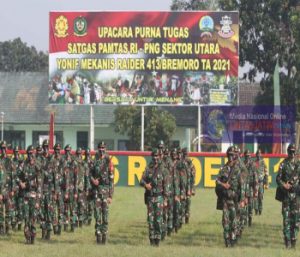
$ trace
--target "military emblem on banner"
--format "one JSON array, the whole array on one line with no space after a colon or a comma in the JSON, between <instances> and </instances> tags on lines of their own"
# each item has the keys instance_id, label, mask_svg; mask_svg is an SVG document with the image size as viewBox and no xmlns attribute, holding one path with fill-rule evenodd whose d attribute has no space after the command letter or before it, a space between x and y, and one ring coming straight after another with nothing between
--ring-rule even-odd
<instances>
[{"instance_id":1,"label":"military emblem on banner","mask_svg":"<svg viewBox=\"0 0 300 257\"><path fill-rule=\"evenodd\" d=\"M232 22L231 17L230 17L226 15L224 16L223 16L221 21L220 22L221 26L221 30L217 33L223 38L229 38L233 36L234 35L234 31L231 28Z\"/></svg>"},{"instance_id":2,"label":"military emblem on banner","mask_svg":"<svg viewBox=\"0 0 300 257\"><path fill-rule=\"evenodd\" d=\"M77 17L74 21L74 35L79 36L85 36L87 33L87 22L85 18L83 17Z\"/></svg>"},{"instance_id":3,"label":"military emblem on banner","mask_svg":"<svg viewBox=\"0 0 300 257\"><path fill-rule=\"evenodd\" d=\"M212 37L212 33L214 30L214 23L213 19L209 16L204 16L200 19L199 23L199 27L201 32L200 37L207 37L211 38Z\"/></svg>"},{"instance_id":4,"label":"military emblem on banner","mask_svg":"<svg viewBox=\"0 0 300 257\"><path fill-rule=\"evenodd\" d=\"M68 25L68 21L66 17L62 15L60 15L55 21L55 36L62 38L63 38L69 35L68 34L67 31L69 27Z\"/></svg>"}]
</instances>

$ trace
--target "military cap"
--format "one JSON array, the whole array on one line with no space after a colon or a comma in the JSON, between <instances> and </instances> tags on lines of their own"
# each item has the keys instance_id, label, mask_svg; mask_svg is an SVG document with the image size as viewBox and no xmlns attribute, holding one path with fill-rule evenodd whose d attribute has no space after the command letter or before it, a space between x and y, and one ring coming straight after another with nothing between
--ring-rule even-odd
<instances>
[{"instance_id":1,"label":"military cap","mask_svg":"<svg viewBox=\"0 0 300 257\"><path fill-rule=\"evenodd\" d=\"M67 144L64 148L65 151L71 151L71 147L70 144Z\"/></svg>"},{"instance_id":2,"label":"military cap","mask_svg":"<svg viewBox=\"0 0 300 257\"><path fill-rule=\"evenodd\" d=\"M98 148L100 148L104 147L105 149L106 145L104 141L102 141L98 143Z\"/></svg>"},{"instance_id":3,"label":"military cap","mask_svg":"<svg viewBox=\"0 0 300 257\"><path fill-rule=\"evenodd\" d=\"M27 148L26 152L29 153L33 153L34 151L34 147L31 145L30 144Z\"/></svg>"},{"instance_id":4,"label":"military cap","mask_svg":"<svg viewBox=\"0 0 300 257\"><path fill-rule=\"evenodd\" d=\"M42 144L43 148L45 146L49 146L49 140L45 139Z\"/></svg>"},{"instance_id":5,"label":"military cap","mask_svg":"<svg viewBox=\"0 0 300 257\"><path fill-rule=\"evenodd\" d=\"M54 150L60 150L61 149L61 145L58 143L57 142L54 146Z\"/></svg>"}]
</instances>

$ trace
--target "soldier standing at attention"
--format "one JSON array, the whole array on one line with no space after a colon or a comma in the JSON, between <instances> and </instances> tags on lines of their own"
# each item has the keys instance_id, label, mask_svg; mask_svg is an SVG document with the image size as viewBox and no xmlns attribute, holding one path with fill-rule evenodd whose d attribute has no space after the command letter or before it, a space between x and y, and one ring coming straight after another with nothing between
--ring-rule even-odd
<instances>
[{"instance_id":1,"label":"soldier standing at attention","mask_svg":"<svg viewBox=\"0 0 300 257\"><path fill-rule=\"evenodd\" d=\"M15 225L16 220L15 219L15 207L14 202L15 204L14 198L17 191L17 186L15 181L16 179L16 172L15 167L11 159L7 156L6 151L6 142L2 141L0 145L1 151L1 158L0 156L2 179L2 190L0 198L0 234L4 234L4 222L5 224L5 234L8 234L11 225Z\"/></svg>"},{"instance_id":2,"label":"soldier standing at attention","mask_svg":"<svg viewBox=\"0 0 300 257\"><path fill-rule=\"evenodd\" d=\"M145 203L147 206L149 233L150 244L153 246L159 246L160 241L163 230L163 207L167 205L167 195L166 180L164 175L165 173L163 164L159 160L159 152L156 148L152 150L152 160L147 167L144 172L140 181L140 185L145 188Z\"/></svg>"},{"instance_id":3,"label":"soldier standing at attention","mask_svg":"<svg viewBox=\"0 0 300 257\"><path fill-rule=\"evenodd\" d=\"M60 153L61 147L60 143L56 143L53 148L54 150L54 155L51 156L50 161L48 167L49 171L54 173L55 177L55 190L53 198L54 202L54 213L53 228L54 234L60 235L61 233L61 229L62 225L64 222L64 209L65 179L65 173L64 175L63 170L61 167L62 157Z\"/></svg>"},{"instance_id":4,"label":"soldier standing at attention","mask_svg":"<svg viewBox=\"0 0 300 257\"><path fill-rule=\"evenodd\" d=\"M252 160L250 154L250 152L247 148L244 153L244 163L248 171L248 188L247 192L248 204L247 212L248 218L248 226L250 227L252 224L252 220L254 205L254 199L256 199L258 195L258 174L256 170L256 168L253 161Z\"/></svg>"},{"instance_id":5,"label":"soldier standing at attention","mask_svg":"<svg viewBox=\"0 0 300 257\"><path fill-rule=\"evenodd\" d=\"M63 172L64 178L64 184L62 188L64 191L64 216L65 220L64 227L64 231L68 230L69 223L71 226L71 232L74 232L75 226L75 220L74 211L73 207L75 202L74 199L75 191L75 173L76 163L71 153L72 147L68 144L67 144L64 149L65 153L62 159L61 167Z\"/></svg>"},{"instance_id":6,"label":"soldier standing at attention","mask_svg":"<svg viewBox=\"0 0 300 257\"><path fill-rule=\"evenodd\" d=\"M42 239L50 240L51 232L53 229L54 214L55 204L54 200L55 196L55 174L54 169L48 167L51 159L49 152L49 144L48 140L44 140L42 144L42 149L43 151L40 158L41 172L41 178L42 182L41 186L42 188L41 211L41 221L42 235Z\"/></svg>"},{"instance_id":7,"label":"soldier standing at attention","mask_svg":"<svg viewBox=\"0 0 300 257\"><path fill-rule=\"evenodd\" d=\"M216 192L218 196L218 202L221 202L221 206L218 206L218 208L223 210L222 222L224 231L223 233L226 247L231 247L235 245L236 241L236 234L238 229L237 218L237 212L236 207L239 200L239 191L241 186L239 176L239 162L234 158L235 154L234 147L230 146L227 150L226 154L228 159L227 163L221 168L216 180Z\"/></svg>"},{"instance_id":8,"label":"soldier standing at attention","mask_svg":"<svg viewBox=\"0 0 300 257\"><path fill-rule=\"evenodd\" d=\"M23 166L18 168L18 174L17 183L22 190L24 190L24 214L25 220L24 233L26 240L26 244L34 244L36 234L36 230L35 225L36 219L39 212L41 195L41 179L39 167L36 163L33 155L34 149L32 145L27 148L27 158L25 161Z\"/></svg>"},{"instance_id":9,"label":"soldier standing at attention","mask_svg":"<svg viewBox=\"0 0 300 257\"><path fill-rule=\"evenodd\" d=\"M186 206L185 211L185 224L188 224L189 222L190 215L191 201L191 196L194 196L195 194L195 168L193 164L191 159L188 156L188 152L187 148L183 148L182 150L183 160L184 161L187 173L187 176L190 190L191 191L187 192Z\"/></svg>"},{"instance_id":10,"label":"soldier standing at attention","mask_svg":"<svg viewBox=\"0 0 300 257\"><path fill-rule=\"evenodd\" d=\"M92 220L92 216L94 208L93 207L93 200L90 182L89 178L90 178L91 169L93 168L94 163L91 157L90 150L88 147L85 151L84 168L87 175L87 179L85 187L86 199L87 200L86 207L86 214L87 224L90 225Z\"/></svg>"},{"instance_id":11,"label":"soldier standing at attention","mask_svg":"<svg viewBox=\"0 0 300 257\"><path fill-rule=\"evenodd\" d=\"M106 146L103 141L98 144L98 151L94 165L91 171L90 178L94 203L95 212L95 218L96 222L95 227L96 242L99 244L106 244L107 238L108 229L108 225L109 205L111 204L114 190L114 168L111 159L107 153L106 155Z\"/></svg>"},{"instance_id":12,"label":"soldier standing at attention","mask_svg":"<svg viewBox=\"0 0 300 257\"><path fill-rule=\"evenodd\" d=\"M289 144L287 149L288 157L284 159L282 163L280 164L278 173L276 179L277 184L279 188L282 192L282 206L283 226L283 230L284 240L286 248L296 248L296 242L297 236L299 229L299 212L300 196L299 192L300 168L300 163L296 161L295 156L296 149L294 144Z\"/></svg>"},{"instance_id":13,"label":"soldier standing at attention","mask_svg":"<svg viewBox=\"0 0 300 257\"><path fill-rule=\"evenodd\" d=\"M15 214L17 226L18 231L21 231L22 229L22 223L24 219L23 213L24 197L19 194L19 190L17 186L16 191L16 192L14 196L15 210ZM19 154L19 147L17 146L15 146L13 150L13 156L12 160L13 166L14 168L12 169L16 171L14 172L17 173L17 168L18 170L19 165L23 165L23 159Z\"/></svg>"},{"instance_id":14,"label":"soldier standing at attention","mask_svg":"<svg viewBox=\"0 0 300 257\"><path fill-rule=\"evenodd\" d=\"M262 157L260 148L258 149L256 153L256 159L255 164L258 174L258 184L259 182L258 189L258 197L254 199L256 200L254 202L255 214L261 215L262 213L263 206L263 202L264 188L268 188L268 173L266 165Z\"/></svg>"}]
</instances>

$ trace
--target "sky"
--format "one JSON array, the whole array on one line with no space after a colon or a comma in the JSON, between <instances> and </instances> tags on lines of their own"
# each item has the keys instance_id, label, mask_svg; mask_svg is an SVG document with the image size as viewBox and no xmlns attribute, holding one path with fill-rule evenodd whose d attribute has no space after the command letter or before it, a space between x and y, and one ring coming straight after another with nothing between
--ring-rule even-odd
<instances>
[{"instance_id":1,"label":"sky","mask_svg":"<svg viewBox=\"0 0 300 257\"><path fill-rule=\"evenodd\" d=\"M0 42L14 39L20 37L23 42L27 43L28 46L34 46L37 50L48 51L49 39L49 11L78 11L82 10L99 11L166 11L170 10L172 0L89 0L11 0L5 0L1 2L1 8L0 23L4 29L1 30L0 37Z\"/></svg>"}]
</instances>

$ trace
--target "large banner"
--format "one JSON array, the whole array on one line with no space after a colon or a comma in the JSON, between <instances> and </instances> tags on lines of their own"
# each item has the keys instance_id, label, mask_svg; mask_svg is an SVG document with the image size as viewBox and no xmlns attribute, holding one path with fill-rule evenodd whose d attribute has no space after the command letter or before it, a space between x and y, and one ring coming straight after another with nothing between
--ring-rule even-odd
<instances>
[{"instance_id":1,"label":"large banner","mask_svg":"<svg viewBox=\"0 0 300 257\"><path fill-rule=\"evenodd\" d=\"M115 184L119 186L139 186L139 181L147 165L151 161L151 157L147 154L146 156L143 152L130 153L130 152L123 154L116 152L112 154L112 158L115 168ZM196 172L195 181L195 186L202 188L211 188L215 187L215 180L221 168L225 163L227 161L224 154L216 153L191 153L190 156L195 167ZM269 177L268 179L270 187L276 187L276 176L278 172L280 164L286 156L282 155L272 155L264 155L263 158L269 173ZM255 162L255 157L253 154L252 158Z\"/></svg>"},{"instance_id":2,"label":"large banner","mask_svg":"<svg viewBox=\"0 0 300 257\"><path fill-rule=\"evenodd\" d=\"M239 25L237 12L228 12L191 11L187 12L50 12L49 76L50 80L48 93L49 103L54 104L112 104L187 105L231 105L237 103L238 77L238 69Z\"/></svg>"}]
</instances>

